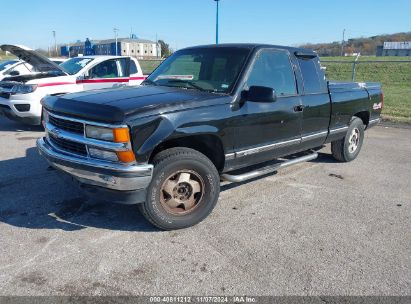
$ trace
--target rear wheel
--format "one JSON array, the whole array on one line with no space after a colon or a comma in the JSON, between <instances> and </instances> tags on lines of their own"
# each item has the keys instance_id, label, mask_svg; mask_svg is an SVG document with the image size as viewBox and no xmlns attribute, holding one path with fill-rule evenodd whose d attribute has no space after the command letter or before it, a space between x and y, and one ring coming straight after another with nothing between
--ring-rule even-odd
<instances>
[{"instance_id":1,"label":"rear wheel","mask_svg":"<svg viewBox=\"0 0 411 304\"><path fill-rule=\"evenodd\" d=\"M351 121L345 137L339 140L335 141L331 143L331 149L333 157L338 161L347 162L354 160L358 155L361 149L363 143L364 135L364 131L365 127L362 120L358 117L354 117Z\"/></svg>"},{"instance_id":2,"label":"rear wheel","mask_svg":"<svg viewBox=\"0 0 411 304\"><path fill-rule=\"evenodd\" d=\"M157 227L164 230L169 230L185 228L196 224L200 222L211 213L218 199L220 188L220 180L218 172L213 163L204 155L192 149L184 148L173 148L161 152L155 156L153 161L154 165L153 179L147 191L147 197L145 202L139 205L140 211L147 220Z\"/></svg>"}]
</instances>

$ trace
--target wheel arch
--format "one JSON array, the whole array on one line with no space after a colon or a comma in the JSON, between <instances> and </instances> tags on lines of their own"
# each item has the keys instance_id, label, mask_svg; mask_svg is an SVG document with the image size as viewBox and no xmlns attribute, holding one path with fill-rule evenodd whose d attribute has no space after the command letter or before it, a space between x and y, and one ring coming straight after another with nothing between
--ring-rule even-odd
<instances>
[{"instance_id":1,"label":"wheel arch","mask_svg":"<svg viewBox=\"0 0 411 304\"><path fill-rule=\"evenodd\" d=\"M149 158L149 162L151 163L155 155L162 151L172 148L178 147L189 148L197 151L203 154L210 159L220 173L223 170L225 162L225 157L223 145L221 139L217 135L213 134L196 134L194 135L190 135L173 138L164 141L157 145L153 150Z\"/></svg>"},{"instance_id":2,"label":"wheel arch","mask_svg":"<svg viewBox=\"0 0 411 304\"><path fill-rule=\"evenodd\" d=\"M353 115L353 117L357 117L360 118L363 122L365 126L368 126L370 117L370 112L368 111L360 111Z\"/></svg>"}]
</instances>

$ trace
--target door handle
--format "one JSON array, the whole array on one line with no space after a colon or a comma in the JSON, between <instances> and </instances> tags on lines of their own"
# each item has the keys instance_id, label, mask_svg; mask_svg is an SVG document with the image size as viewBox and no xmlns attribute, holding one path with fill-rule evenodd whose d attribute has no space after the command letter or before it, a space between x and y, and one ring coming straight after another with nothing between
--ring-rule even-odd
<instances>
[{"instance_id":1,"label":"door handle","mask_svg":"<svg viewBox=\"0 0 411 304\"><path fill-rule=\"evenodd\" d=\"M294 109L295 112L302 112L304 110L305 106L303 105L297 105L299 106L295 106Z\"/></svg>"}]
</instances>

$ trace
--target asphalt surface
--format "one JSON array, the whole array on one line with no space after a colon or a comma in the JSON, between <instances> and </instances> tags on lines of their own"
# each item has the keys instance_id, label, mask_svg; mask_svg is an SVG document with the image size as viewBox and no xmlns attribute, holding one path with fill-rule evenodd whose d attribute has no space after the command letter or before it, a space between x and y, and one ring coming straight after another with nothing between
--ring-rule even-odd
<instances>
[{"instance_id":1,"label":"asphalt surface","mask_svg":"<svg viewBox=\"0 0 411 304\"><path fill-rule=\"evenodd\" d=\"M192 228L170 232L158 231L145 221L135 206L121 206L88 201L76 188L60 179L56 171L51 170L35 149L35 139L43 134L37 128L28 128L0 117L0 295L411 295L411 222L410 218L411 188L411 129L376 127L367 131L364 146L357 160L345 164L334 162L327 147L322 150L319 159L285 169L281 172L240 185L224 185L217 207L205 221Z\"/></svg>"}]
</instances>

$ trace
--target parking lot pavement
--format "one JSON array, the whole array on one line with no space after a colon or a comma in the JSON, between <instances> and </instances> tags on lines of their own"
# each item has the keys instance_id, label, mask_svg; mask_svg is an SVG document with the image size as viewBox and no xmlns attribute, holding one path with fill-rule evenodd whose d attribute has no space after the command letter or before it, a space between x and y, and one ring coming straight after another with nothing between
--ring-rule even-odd
<instances>
[{"instance_id":1,"label":"parking lot pavement","mask_svg":"<svg viewBox=\"0 0 411 304\"><path fill-rule=\"evenodd\" d=\"M62 181L54 170L50 170L35 148L35 139L43 134L40 129L26 127L0 118L0 295L244 295L411 295L411 228L410 223L411 173L411 129L375 127L367 132L362 152L357 160L346 164L335 162L329 154L329 147L324 148L318 160L288 168L278 173L240 185L224 185L218 205L209 218L193 228L169 232L158 231L148 224L134 206L120 206L87 201L77 188Z\"/></svg>"}]
</instances>

